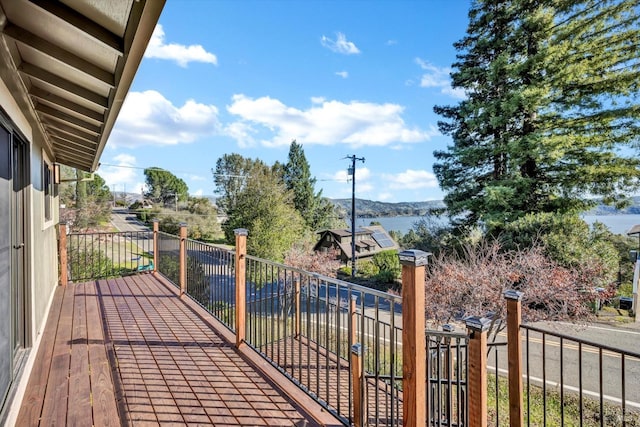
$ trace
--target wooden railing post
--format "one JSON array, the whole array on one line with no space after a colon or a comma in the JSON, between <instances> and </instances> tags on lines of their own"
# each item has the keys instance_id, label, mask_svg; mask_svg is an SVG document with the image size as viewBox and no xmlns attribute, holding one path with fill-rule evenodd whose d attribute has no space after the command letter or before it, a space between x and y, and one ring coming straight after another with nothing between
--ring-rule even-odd
<instances>
[{"instance_id":1,"label":"wooden railing post","mask_svg":"<svg viewBox=\"0 0 640 427\"><path fill-rule=\"evenodd\" d=\"M402 266L402 316L403 330L402 334L403 354L403 426L408 427L423 427L427 424L426 393L426 348L425 325L425 266L427 265L429 253L417 250L407 250L399 253L399 259Z\"/></svg>"},{"instance_id":2,"label":"wooden railing post","mask_svg":"<svg viewBox=\"0 0 640 427\"><path fill-rule=\"evenodd\" d=\"M66 222L59 222L58 232L59 236L58 242L60 270L60 279L59 286L66 286L68 283L68 264L67 241L67 226Z\"/></svg>"},{"instance_id":3,"label":"wooden railing post","mask_svg":"<svg viewBox=\"0 0 640 427\"><path fill-rule=\"evenodd\" d=\"M154 273L158 271L158 264L159 256L158 252L159 244L159 220L154 218L153 223L153 271Z\"/></svg>"},{"instance_id":4,"label":"wooden railing post","mask_svg":"<svg viewBox=\"0 0 640 427\"><path fill-rule=\"evenodd\" d=\"M524 424L523 409L523 391L522 368L522 347L520 325L521 327L521 300L524 294L522 292L511 290L504 291L504 296L507 301L507 333L508 355L509 406L509 411L510 427L522 427Z\"/></svg>"},{"instance_id":5,"label":"wooden railing post","mask_svg":"<svg viewBox=\"0 0 640 427\"><path fill-rule=\"evenodd\" d=\"M353 425L356 427L364 427L366 424L367 414L366 416L367 404L365 400L363 374L363 363L364 349L361 343L356 343L351 346L351 358L350 362L353 388L353 394L354 414Z\"/></svg>"},{"instance_id":6,"label":"wooden railing post","mask_svg":"<svg viewBox=\"0 0 640 427\"><path fill-rule=\"evenodd\" d=\"M349 303L349 309L350 323L351 325L349 338L350 340L349 345L352 346L357 343L357 295L352 294Z\"/></svg>"},{"instance_id":7,"label":"wooden railing post","mask_svg":"<svg viewBox=\"0 0 640 427\"><path fill-rule=\"evenodd\" d=\"M365 350L361 343L357 343L357 295L351 295L351 299L349 303L349 322L350 326L349 337L349 344L351 349L350 362L351 375L353 390L353 408L354 410L352 424L356 427L362 427L366 425L367 415L367 405L365 395L363 376L363 359Z\"/></svg>"},{"instance_id":8,"label":"wooden railing post","mask_svg":"<svg viewBox=\"0 0 640 427\"><path fill-rule=\"evenodd\" d=\"M187 223L180 223L179 226L180 227L179 234L179 276L180 294L183 295L187 292L187 270L186 266L187 258L186 250L187 228Z\"/></svg>"},{"instance_id":9,"label":"wooden railing post","mask_svg":"<svg viewBox=\"0 0 640 427\"><path fill-rule=\"evenodd\" d=\"M488 402L487 389L487 332L491 323L491 319L476 317L471 317L466 319L466 324L469 334L468 357L468 388L469 410L469 427L487 427L487 406Z\"/></svg>"},{"instance_id":10,"label":"wooden railing post","mask_svg":"<svg viewBox=\"0 0 640 427\"><path fill-rule=\"evenodd\" d=\"M239 347L245 341L246 335L246 245L248 230L244 229L234 229L236 242L235 253L235 292L236 314L235 318L236 340L236 347Z\"/></svg>"}]
</instances>

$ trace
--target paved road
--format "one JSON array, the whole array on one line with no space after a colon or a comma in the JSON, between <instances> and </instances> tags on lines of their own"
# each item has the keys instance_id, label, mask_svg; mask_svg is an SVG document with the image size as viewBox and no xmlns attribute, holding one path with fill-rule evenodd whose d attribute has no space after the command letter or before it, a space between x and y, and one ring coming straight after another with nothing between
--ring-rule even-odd
<instances>
[{"instance_id":1,"label":"paved road","mask_svg":"<svg viewBox=\"0 0 640 427\"><path fill-rule=\"evenodd\" d=\"M130 214L126 209L112 209L111 222L118 231L127 233L125 239L132 244L131 248L126 247L119 249L118 257L124 256L132 262L138 267L149 264L149 260L142 257L141 253L153 254L153 242L149 232L151 230L142 223L138 221L134 214ZM131 250L133 253L129 254L127 250ZM120 262L123 261L119 258Z\"/></svg>"},{"instance_id":2,"label":"paved road","mask_svg":"<svg viewBox=\"0 0 640 427\"><path fill-rule=\"evenodd\" d=\"M550 335L543 336L536 332L530 332L528 341L529 351L529 373L532 384L542 385L543 379L549 389L559 390L562 376L562 385L566 392L578 392L582 387L583 395L598 399L602 391L604 399L620 405L623 389L622 385L624 380L624 392L627 407L640 411L640 358L633 356L640 354L640 327L619 327L597 324L579 326L560 322L539 322L535 326L564 336L595 343L608 348L601 351L598 347L592 346L567 338L560 339ZM498 366L500 372L505 373L507 364L506 347L501 347ZM527 344L526 337L523 332L523 370L526 375L526 360ZM495 366L495 359L490 356L489 363ZM627 352L622 363L622 352Z\"/></svg>"},{"instance_id":3,"label":"paved road","mask_svg":"<svg viewBox=\"0 0 640 427\"><path fill-rule=\"evenodd\" d=\"M147 231L150 229L144 225L144 224L137 220L135 214L129 213L127 209L121 208L117 209L113 209L111 219L112 224L120 231L131 231L135 232L140 231Z\"/></svg>"}]
</instances>

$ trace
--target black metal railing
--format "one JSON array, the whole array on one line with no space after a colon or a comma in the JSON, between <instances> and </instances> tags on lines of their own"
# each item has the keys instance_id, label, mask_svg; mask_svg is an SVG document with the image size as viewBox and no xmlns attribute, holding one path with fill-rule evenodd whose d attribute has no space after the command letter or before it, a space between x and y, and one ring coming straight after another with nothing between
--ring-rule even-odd
<instances>
[{"instance_id":1,"label":"black metal railing","mask_svg":"<svg viewBox=\"0 0 640 427\"><path fill-rule=\"evenodd\" d=\"M187 238L186 245L186 259L187 293L231 330L235 331L235 281L234 252L229 250L193 240Z\"/></svg>"},{"instance_id":2,"label":"black metal railing","mask_svg":"<svg viewBox=\"0 0 640 427\"><path fill-rule=\"evenodd\" d=\"M178 236L163 232L157 232L157 240L158 252L157 257L158 263L157 270L170 280L174 284L179 287L180 279L179 280L180 270L180 239Z\"/></svg>"},{"instance_id":3,"label":"black metal railing","mask_svg":"<svg viewBox=\"0 0 640 427\"><path fill-rule=\"evenodd\" d=\"M401 297L246 255L246 342L344 423L377 426L400 426L403 420L402 316ZM563 425L640 426L640 353L609 346L531 325L521 325L523 336L524 419L526 425L547 426ZM153 265L153 233L135 232L72 234L67 236L68 277L75 281L119 276L156 268L179 287L181 262L186 273L186 292L234 332L236 318L235 251L187 239L183 258L180 254L180 237L157 232L158 265ZM468 375L468 336L466 332L426 331L426 406L431 417L426 424L430 426L466 426L469 420ZM488 345L488 425L509 425L509 389L506 376L509 364L505 341ZM353 401L356 394L363 394L362 402ZM355 421L356 412L363 417Z\"/></svg>"},{"instance_id":4,"label":"black metal railing","mask_svg":"<svg viewBox=\"0 0 640 427\"><path fill-rule=\"evenodd\" d=\"M388 425L401 417L398 386L401 381L401 335L399 331L400 297L253 257L247 256L246 276L247 288L247 342L284 373L346 424L350 423L354 415L353 387L362 387L365 391L369 425ZM366 350L360 362L365 373L360 384L354 384L351 374L353 360L349 357L351 348L357 342Z\"/></svg>"},{"instance_id":5,"label":"black metal railing","mask_svg":"<svg viewBox=\"0 0 640 427\"><path fill-rule=\"evenodd\" d=\"M507 367L507 341L496 341L488 343L488 353L487 362L488 379L487 384L488 406L487 410L488 420L488 425L493 426L509 426L509 411L508 405L509 399L507 377L508 372Z\"/></svg>"},{"instance_id":6,"label":"black metal railing","mask_svg":"<svg viewBox=\"0 0 640 427\"><path fill-rule=\"evenodd\" d=\"M466 426L468 421L468 394L467 390L468 378L468 336L466 332L456 332L451 330L443 331L435 331L430 330L426 331L427 339L427 406L431 415L431 420L427 422L432 426Z\"/></svg>"},{"instance_id":7,"label":"black metal railing","mask_svg":"<svg viewBox=\"0 0 640 427\"><path fill-rule=\"evenodd\" d=\"M78 281L123 276L143 270L153 269L153 236L151 231L130 231L124 232L72 233L67 236L68 278L73 281Z\"/></svg>"},{"instance_id":8,"label":"black metal railing","mask_svg":"<svg viewBox=\"0 0 640 427\"><path fill-rule=\"evenodd\" d=\"M640 353L609 346L557 332L529 325L522 325L520 329L524 332L525 394L525 424L530 425L556 426L579 420L581 425L620 426L640 426Z\"/></svg>"}]
</instances>

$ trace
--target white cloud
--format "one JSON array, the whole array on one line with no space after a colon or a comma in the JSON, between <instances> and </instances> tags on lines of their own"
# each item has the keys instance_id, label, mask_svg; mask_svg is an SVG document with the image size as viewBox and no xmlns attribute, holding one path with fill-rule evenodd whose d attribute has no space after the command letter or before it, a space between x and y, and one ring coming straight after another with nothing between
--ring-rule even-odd
<instances>
[{"instance_id":1,"label":"white cloud","mask_svg":"<svg viewBox=\"0 0 640 427\"><path fill-rule=\"evenodd\" d=\"M385 43L388 46L392 46L397 44L398 43L397 40L391 39L389 40Z\"/></svg>"},{"instance_id":2,"label":"white cloud","mask_svg":"<svg viewBox=\"0 0 640 427\"><path fill-rule=\"evenodd\" d=\"M113 166L101 166L97 172L105 181L110 190L118 192L126 191L132 193L139 193L143 184L140 181L140 171L135 168L137 161L134 156L122 153L115 156L109 161L102 160L106 164L115 165Z\"/></svg>"},{"instance_id":3,"label":"white cloud","mask_svg":"<svg viewBox=\"0 0 640 427\"><path fill-rule=\"evenodd\" d=\"M190 175L186 178L192 181L206 181L206 178L198 175Z\"/></svg>"},{"instance_id":4,"label":"white cloud","mask_svg":"<svg viewBox=\"0 0 640 427\"><path fill-rule=\"evenodd\" d=\"M202 189L199 189L194 192L191 193L191 195L195 197L199 197L203 196L204 192Z\"/></svg>"},{"instance_id":5,"label":"white cloud","mask_svg":"<svg viewBox=\"0 0 640 427\"><path fill-rule=\"evenodd\" d=\"M217 65L217 58L215 54L206 51L202 45L191 45L187 46L174 43L165 44L165 34L162 25L158 24L155 28L146 50L144 56L148 58L155 58L175 61L180 67L186 67L189 62L202 62Z\"/></svg>"},{"instance_id":6,"label":"white cloud","mask_svg":"<svg viewBox=\"0 0 640 427\"><path fill-rule=\"evenodd\" d=\"M386 103L382 104L354 101L347 103L332 101L313 99L311 108L303 110L287 106L279 100L268 97L254 99L241 94L233 96L231 105L227 106L227 110L240 118L239 122L234 123L226 127L227 134L237 140L239 145L246 146L259 141L254 136L262 132L268 134L258 142L264 146L288 146L293 138L305 144L329 145L344 144L355 148L365 146L386 146L401 143L417 143L426 141L438 133L433 127L428 130L407 126L402 117L404 108L397 104Z\"/></svg>"},{"instance_id":7,"label":"white cloud","mask_svg":"<svg viewBox=\"0 0 640 427\"><path fill-rule=\"evenodd\" d=\"M438 67L430 63L419 58L416 58L416 62L425 72L422 76L420 82L420 87L431 88L439 88L441 93L455 98L464 99L465 95L464 90L459 88L452 89L450 75L451 69L447 67Z\"/></svg>"},{"instance_id":8,"label":"white cloud","mask_svg":"<svg viewBox=\"0 0 640 427\"><path fill-rule=\"evenodd\" d=\"M437 179L434 174L425 170L417 170L407 169L406 171L396 174L384 174L383 178L390 189L412 190L426 188L437 188L438 184Z\"/></svg>"},{"instance_id":9,"label":"white cloud","mask_svg":"<svg viewBox=\"0 0 640 427\"><path fill-rule=\"evenodd\" d=\"M334 52L343 54L348 55L354 54L358 54L361 52L354 43L350 41L347 41L346 36L340 32L336 32L336 39L334 40L323 35L321 39L321 44L325 47L329 49Z\"/></svg>"},{"instance_id":10,"label":"white cloud","mask_svg":"<svg viewBox=\"0 0 640 427\"><path fill-rule=\"evenodd\" d=\"M339 72L335 72L335 75L342 77L344 79L348 78L349 74L347 71L337 71Z\"/></svg>"},{"instance_id":11,"label":"white cloud","mask_svg":"<svg viewBox=\"0 0 640 427\"><path fill-rule=\"evenodd\" d=\"M143 92L131 92L127 96L110 140L110 145L115 146L164 145L171 145L192 142L201 137L211 135L219 131L218 110L215 106L202 104L192 100L186 101L184 105L180 107L175 106L161 94L156 91L151 90Z\"/></svg>"},{"instance_id":12,"label":"white cloud","mask_svg":"<svg viewBox=\"0 0 640 427\"><path fill-rule=\"evenodd\" d=\"M255 146L256 144L255 138L253 136L256 132L249 123L241 122L235 122L228 125L224 127L224 133L230 137L236 140L240 148L245 148Z\"/></svg>"}]
</instances>

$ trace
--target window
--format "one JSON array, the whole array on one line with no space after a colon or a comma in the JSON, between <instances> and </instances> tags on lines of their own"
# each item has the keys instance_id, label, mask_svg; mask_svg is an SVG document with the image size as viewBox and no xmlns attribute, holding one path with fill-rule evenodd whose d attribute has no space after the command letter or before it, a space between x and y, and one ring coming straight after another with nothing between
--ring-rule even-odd
<instances>
[{"instance_id":1,"label":"window","mask_svg":"<svg viewBox=\"0 0 640 427\"><path fill-rule=\"evenodd\" d=\"M53 188L53 168L47 161L43 160L43 183L44 205L44 216L46 221L52 220L52 210Z\"/></svg>"}]
</instances>

